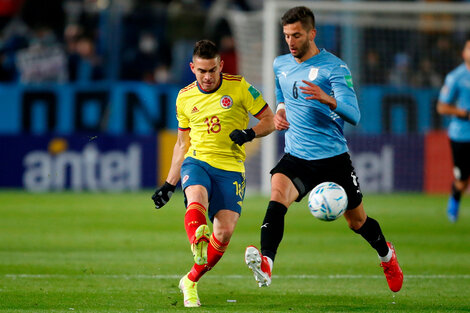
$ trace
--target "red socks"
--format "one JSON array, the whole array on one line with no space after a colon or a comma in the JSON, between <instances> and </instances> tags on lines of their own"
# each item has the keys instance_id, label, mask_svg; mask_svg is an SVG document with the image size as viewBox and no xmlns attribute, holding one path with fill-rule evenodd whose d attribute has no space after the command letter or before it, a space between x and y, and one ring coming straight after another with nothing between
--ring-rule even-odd
<instances>
[{"instance_id":1,"label":"red socks","mask_svg":"<svg viewBox=\"0 0 470 313\"><path fill-rule=\"evenodd\" d=\"M210 242L208 246L208 260L207 264L201 265L194 264L188 276L189 280L196 282L220 260L224 253L229 243L222 243L217 240L213 234L210 237ZM207 224L206 217L206 208L201 204L197 202L192 202L187 206L187 210L185 216L185 227L190 244L193 242L195 231L201 225Z\"/></svg>"},{"instance_id":2,"label":"red socks","mask_svg":"<svg viewBox=\"0 0 470 313\"><path fill-rule=\"evenodd\" d=\"M192 202L187 206L187 210L185 214L185 220L184 218L185 227L190 244L193 242L194 234L197 228L201 225L207 224L206 217L206 208L201 204L197 202Z\"/></svg>"},{"instance_id":3,"label":"red socks","mask_svg":"<svg viewBox=\"0 0 470 313\"><path fill-rule=\"evenodd\" d=\"M200 265L194 264L188 276L191 281L196 282L208 271L214 267L223 255L229 243L222 243L217 240L213 234L212 234L210 238L210 242L208 246L208 262L204 265Z\"/></svg>"}]
</instances>

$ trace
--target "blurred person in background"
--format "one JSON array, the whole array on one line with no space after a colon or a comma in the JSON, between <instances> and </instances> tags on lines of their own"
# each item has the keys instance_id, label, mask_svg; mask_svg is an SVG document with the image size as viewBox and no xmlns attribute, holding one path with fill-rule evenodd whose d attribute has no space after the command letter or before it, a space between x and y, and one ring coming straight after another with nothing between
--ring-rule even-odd
<instances>
[{"instance_id":1,"label":"blurred person in background","mask_svg":"<svg viewBox=\"0 0 470 313\"><path fill-rule=\"evenodd\" d=\"M81 35L76 39L75 46L75 51L70 54L68 59L69 77L69 81L86 82L104 79L104 73L101 56L97 55L95 44L90 36Z\"/></svg>"},{"instance_id":2,"label":"blurred person in background","mask_svg":"<svg viewBox=\"0 0 470 313\"><path fill-rule=\"evenodd\" d=\"M440 75L435 70L429 58L425 57L420 58L418 68L414 70L411 79L411 84L416 87L421 87L428 88L430 87L435 88L439 88L442 84L442 79Z\"/></svg>"},{"instance_id":3,"label":"blurred person in background","mask_svg":"<svg viewBox=\"0 0 470 313\"><path fill-rule=\"evenodd\" d=\"M462 194L468 186L470 174L470 38L466 40L462 53L462 57L464 62L452 71L446 76L444 85L440 92L437 108L438 113L442 115L448 115L452 117L448 131L448 135L452 151L454 167L453 169L454 179L451 189L451 194L448 201L447 212L448 219L452 222L456 222L458 218L460 202Z\"/></svg>"},{"instance_id":4,"label":"blurred person in background","mask_svg":"<svg viewBox=\"0 0 470 313\"><path fill-rule=\"evenodd\" d=\"M168 45L162 45L156 37L155 35L148 31L141 31L136 49L126 49L125 56L126 61L123 67L123 71L122 76L124 79L135 80L151 83L167 83L170 79L169 66L171 63L171 52Z\"/></svg>"},{"instance_id":5,"label":"blurred person in background","mask_svg":"<svg viewBox=\"0 0 470 313\"><path fill-rule=\"evenodd\" d=\"M21 82L26 83L44 83L48 82L59 83L67 82L67 57L62 45L58 40L52 28L45 24L38 24L31 31L31 35L29 39L29 44L27 48L20 50L16 53L16 64L20 77Z\"/></svg>"},{"instance_id":6,"label":"blurred person in background","mask_svg":"<svg viewBox=\"0 0 470 313\"><path fill-rule=\"evenodd\" d=\"M458 49L456 49L457 45L451 40L449 35L441 35L433 45L430 52L431 54L431 61L433 61L435 70L441 77L445 77L458 63L457 57L458 53L457 54Z\"/></svg>"},{"instance_id":7,"label":"blurred person in background","mask_svg":"<svg viewBox=\"0 0 470 313\"><path fill-rule=\"evenodd\" d=\"M410 63L410 58L408 54L403 52L401 52L394 55L394 65L389 74L388 80L391 85L400 87L404 87L409 85L409 77L411 76Z\"/></svg>"},{"instance_id":8,"label":"blurred person in background","mask_svg":"<svg viewBox=\"0 0 470 313\"><path fill-rule=\"evenodd\" d=\"M381 61L380 54L376 50L372 49L367 51L366 55L364 69L363 67L364 73L364 82L370 84L385 84L384 66Z\"/></svg>"}]
</instances>

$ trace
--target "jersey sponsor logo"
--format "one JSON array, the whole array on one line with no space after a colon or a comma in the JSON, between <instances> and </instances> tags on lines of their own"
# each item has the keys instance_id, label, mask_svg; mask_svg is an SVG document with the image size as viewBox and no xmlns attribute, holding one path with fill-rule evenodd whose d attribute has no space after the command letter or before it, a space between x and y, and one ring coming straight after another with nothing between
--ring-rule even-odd
<instances>
[{"instance_id":1,"label":"jersey sponsor logo","mask_svg":"<svg viewBox=\"0 0 470 313\"><path fill-rule=\"evenodd\" d=\"M318 74L319 68L312 67L310 70L310 71L308 75L309 80L313 81L314 80L317 78Z\"/></svg>"},{"instance_id":2,"label":"jersey sponsor logo","mask_svg":"<svg viewBox=\"0 0 470 313\"><path fill-rule=\"evenodd\" d=\"M281 72L282 76L283 74L285 79L286 78L288 73L289 72Z\"/></svg>"},{"instance_id":3,"label":"jersey sponsor logo","mask_svg":"<svg viewBox=\"0 0 470 313\"><path fill-rule=\"evenodd\" d=\"M199 112L199 111L196 106L194 106L191 112L191 113L195 113Z\"/></svg>"},{"instance_id":4,"label":"jersey sponsor logo","mask_svg":"<svg viewBox=\"0 0 470 313\"><path fill-rule=\"evenodd\" d=\"M182 184L183 184L189 179L189 175L185 175L182 180Z\"/></svg>"},{"instance_id":5,"label":"jersey sponsor logo","mask_svg":"<svg viewBox=\"0 0 470 313\"><path fill-rule=\"evenodd\" d=\"M231 97L227 95L226 95L222 97L220 101L220 106L221 104L222 108L227 109L231 108L233 104L233 101Z\"/></svg>"},{"instance_id":6,"label":"jersey sponsor logo","mask_svg":"<svg viewBox=\"0 0 470 313\"><path fill-rule=\"evenodd\" d=\"M350 75L345 75L345 77L344 75L347 86L351 88L353 87L353 83L352 76Z\"/></svg>"},{"instance_id":7,"label":"jersey sponsor logo","mask_svg":"<svg viewBox=\"0 0 470 313\"><path fill-rule=\"evenodd\" d=\"M252 86L250 86L248 90L253 97L255 101L260 95L260 92L255 88Z\"/></svg>"}]
</instances>

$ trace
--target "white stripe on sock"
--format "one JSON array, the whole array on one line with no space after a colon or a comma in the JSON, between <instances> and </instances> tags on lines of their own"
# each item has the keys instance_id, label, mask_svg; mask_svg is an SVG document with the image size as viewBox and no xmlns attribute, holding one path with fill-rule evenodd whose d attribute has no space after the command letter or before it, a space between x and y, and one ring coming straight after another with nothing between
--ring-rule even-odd
<instances>
[{"instance_id":1,"label":"white stripe on sock","mask_svg":"<svg viewBox=\"0 0 470 313\"><path fill-rule=\"evenodd\" d=\"M378 256L381 262L389 262L391 260L392 256L392 251L389 247L389 250L386 256L383 257L379 256Z\"/></svg>"}]
</instances>

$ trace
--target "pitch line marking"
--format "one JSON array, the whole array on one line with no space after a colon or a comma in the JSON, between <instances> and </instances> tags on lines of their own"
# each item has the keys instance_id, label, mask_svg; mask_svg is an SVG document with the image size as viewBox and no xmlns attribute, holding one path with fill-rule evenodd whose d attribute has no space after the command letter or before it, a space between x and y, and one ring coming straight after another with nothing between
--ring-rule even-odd
<instances>
[{"instance_id":1,"label":"pitch line marking","mask_svg":"<svg viewBox=\"0 0 470 313\"><path fill-rule=\"evenodd\" d=\"M55 279L82 278L98 278L121 279L176 279L181 278L182 274L153 275L139 274L126 275L124 274L115 275L111 274L80 274L76 275L72 274L3 274L4 278L17 279L25 279L29 278L36 279L46 279L50 278ZM334 275L273 275L273 278L280 279L359 279L383 279L383 275L359 275L338 274ZM404 274L404 279L470 279L470 275L463 274L461 275L448 275L442 274L440 275L426 274L408 275ZM210 275L211 278L236 279L247 279L252 278L252 275Z\"/></svg>"}]
</instances>

